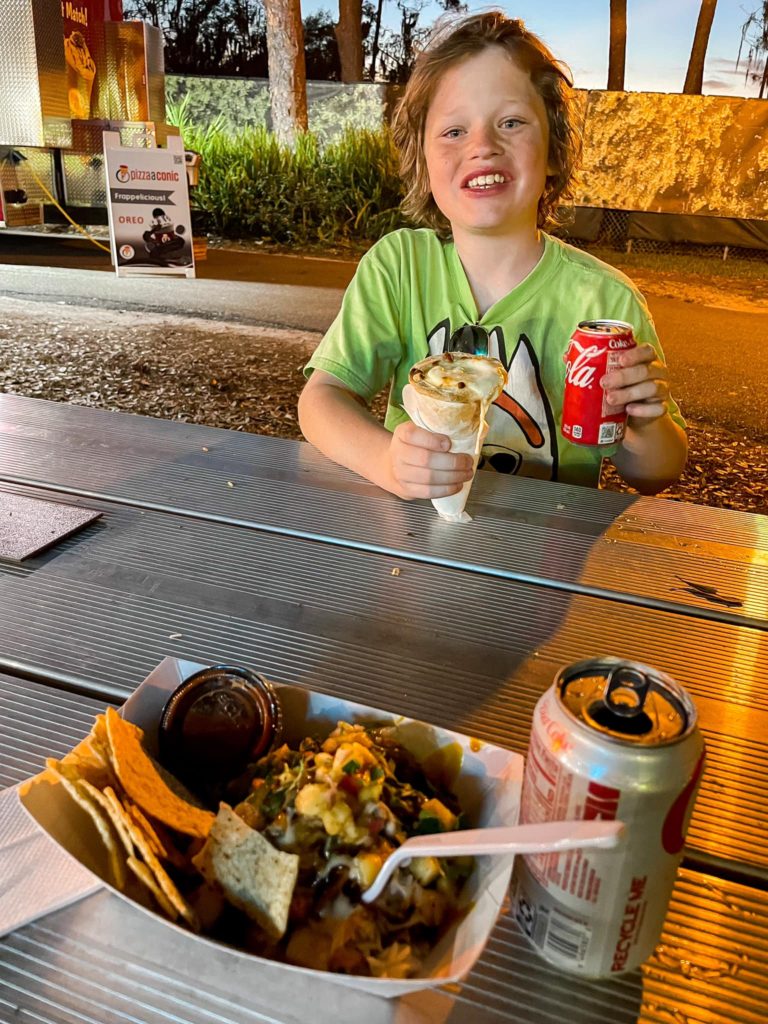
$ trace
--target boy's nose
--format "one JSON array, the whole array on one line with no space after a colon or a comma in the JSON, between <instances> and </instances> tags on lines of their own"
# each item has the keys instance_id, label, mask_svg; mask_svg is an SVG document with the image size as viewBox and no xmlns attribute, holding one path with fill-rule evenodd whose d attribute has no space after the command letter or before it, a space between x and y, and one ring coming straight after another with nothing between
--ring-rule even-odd
<instances>
[{"instance_id":1,"label":"boy's nose","mask_svg":"<svg viewBox=\"0 0 768 1024\"><path fill-rule=\"evenodd\" d=\"M475 129L472 134L470 139L471 143L472 155L483 157L497 154L501 151L497 135L493 128L483 126Z\"/></svg>"}]
</instances>

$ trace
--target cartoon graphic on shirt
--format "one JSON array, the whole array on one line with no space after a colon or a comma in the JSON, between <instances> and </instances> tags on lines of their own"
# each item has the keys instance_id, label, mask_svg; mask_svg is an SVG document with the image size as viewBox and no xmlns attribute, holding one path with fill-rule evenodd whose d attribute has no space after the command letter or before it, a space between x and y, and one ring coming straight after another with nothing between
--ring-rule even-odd
<instances>
[{"instance_id":1,"label":"cartoon graphic on shirt","mask_svg":"<svg viewBox=\"0 0 768 1024\"><path fill-rule=\"evenodd\" d=\"M549 400L543 387L538 359L528 337L521 333L511 356L507 358L507 347L501 327L494 327L488 334L488 355L498 358L507 369L508 379L503 391L488 413L489 430L479 466L510 474L517 474L524 470L526 476L544 479L557 479L557 447L555 421ZM431 331L428 340L429 353L434 356L445 351L451 324L445 319Z\"/></svg>"}]
</instances>

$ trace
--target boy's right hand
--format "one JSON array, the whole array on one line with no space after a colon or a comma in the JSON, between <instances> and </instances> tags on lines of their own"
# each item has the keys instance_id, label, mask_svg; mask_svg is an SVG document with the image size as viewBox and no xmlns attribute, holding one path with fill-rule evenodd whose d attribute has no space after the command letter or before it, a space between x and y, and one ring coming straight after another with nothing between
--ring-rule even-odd
<instances>
[{"instance_id":1,"label":"boy's right hand","mask_svg":"<svg viewBox=\"0 0 768 1024\"><path fill-rule=\"evenodd\" d=\"M399 425L393 432L389 452L391 472L399 496L406 499L444 497L458 492L463 484L473 478L473 458L468 453L450 453L450 439L444 435L431 433L409 421Z\"/></svg>"}]
</instances>

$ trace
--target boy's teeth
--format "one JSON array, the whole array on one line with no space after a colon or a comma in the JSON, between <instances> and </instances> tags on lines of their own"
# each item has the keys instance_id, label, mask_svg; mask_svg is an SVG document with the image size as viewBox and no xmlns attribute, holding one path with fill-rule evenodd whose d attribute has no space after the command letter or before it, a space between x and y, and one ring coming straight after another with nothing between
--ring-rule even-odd
<instances>
[{"instance_id":1,"label":"boy's teeth","mask_svg":"<svg viewBox=\"0 0 768 1024\"><path fill-rule=\"evenodd\" d=\"M467 183L467 187L472 188L479 188L488 187L494 184L502 183L506 180L503 175L496 173L495 174L485 175L480 175L472 179Z\"/></svg>"}]
</instances>

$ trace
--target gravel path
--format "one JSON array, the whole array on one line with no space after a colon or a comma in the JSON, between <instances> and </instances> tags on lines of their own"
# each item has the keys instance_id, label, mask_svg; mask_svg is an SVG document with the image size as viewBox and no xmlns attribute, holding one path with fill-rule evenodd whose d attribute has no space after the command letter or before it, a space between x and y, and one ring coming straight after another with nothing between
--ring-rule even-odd
<instances>
[{"instance_id":1,"label":"gravel path","mask_svg":"<svg viewBox=\"0 0 768 1024\"><path fill-rule=\"evenodd\" d=\"M301 437L296 418L296 401L303 382L301 367L319 339L318 334L216 323L177 316L141 315L94 309L86 311L61 304L27 304L0 296L0 389L22 395L291 438ZM689 422L690 459L685 474L664 496L730 509L768 513L768 445L729 432L713 423ZM627 490L610 467L604 475L604 486L617 490Z\"/></svg>"}]
</instances>

